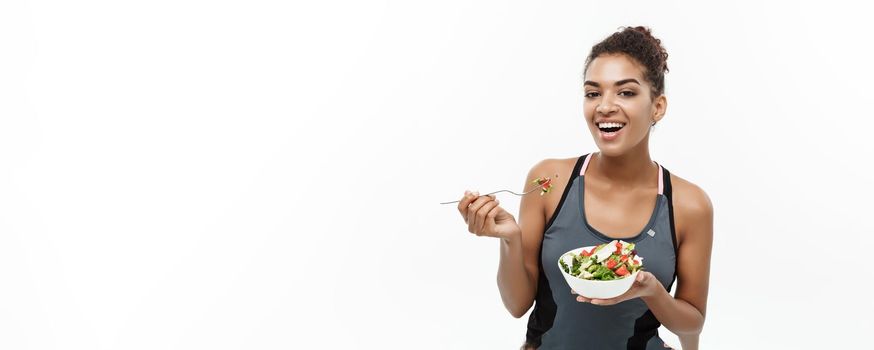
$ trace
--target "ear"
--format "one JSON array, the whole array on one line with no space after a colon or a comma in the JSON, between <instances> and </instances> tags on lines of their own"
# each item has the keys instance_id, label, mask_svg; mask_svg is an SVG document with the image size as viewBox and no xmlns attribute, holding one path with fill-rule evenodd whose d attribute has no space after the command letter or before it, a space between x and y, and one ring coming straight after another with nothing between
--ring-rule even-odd
<instances>
[{"instance_id":1,"label":"ear","mask_svg":"<svg viewBox=\"0 0 874 350\"><path fill-rule=\"evenodd\" d=\"M659 122L662 119L666 112L667 104L667 97L663 94L658 96L653 103L653 107L652 118L655 122Z\"/></svg>"}]
</instances>

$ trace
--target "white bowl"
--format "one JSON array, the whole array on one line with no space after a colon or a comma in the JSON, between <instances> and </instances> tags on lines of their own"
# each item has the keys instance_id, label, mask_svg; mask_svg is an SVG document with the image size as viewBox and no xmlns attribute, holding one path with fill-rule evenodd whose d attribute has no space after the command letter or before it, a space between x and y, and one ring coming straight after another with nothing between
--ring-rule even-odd
<instances>
[{"instance_id":1,"label":"white bowl","mask_svg":"<svg viewBox=\"0 0 874 350\"><path fill-rule=\"evenodd\" d=\"M562 257L569 253L578 255L584 250L590 250L596 246L588 246L572 250L561 255L557 262L558 267L571 289L578 294L589 298L606 299L616 297L624 293L629 290L637 276L639 270L631 274L620 279L603 281L599 280L588 280L573 276L565 272L560 263Z\"/></svg>"}]
</instances>

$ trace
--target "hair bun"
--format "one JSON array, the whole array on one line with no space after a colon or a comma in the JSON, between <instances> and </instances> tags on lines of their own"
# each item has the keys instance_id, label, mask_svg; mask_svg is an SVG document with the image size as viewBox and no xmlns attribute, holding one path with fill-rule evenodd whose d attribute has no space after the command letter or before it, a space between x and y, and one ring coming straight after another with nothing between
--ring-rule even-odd
<instances>
[{"instance_id":1,"label":"hair bun","mask_svg":"<svg viewBox=\"0 0 874 350\"><path fill-rule=\"evenodd\" d=\"M650 28L643 26L637 26L633 27L623 27L632 30L641 34L655 47L658 48L658 51L655 58L659 63L660 69L665 72L669 71L667 66L667 62L668 53L661 44L661 40L652 35L652 32Z\"/></svg>"}]
</instances>

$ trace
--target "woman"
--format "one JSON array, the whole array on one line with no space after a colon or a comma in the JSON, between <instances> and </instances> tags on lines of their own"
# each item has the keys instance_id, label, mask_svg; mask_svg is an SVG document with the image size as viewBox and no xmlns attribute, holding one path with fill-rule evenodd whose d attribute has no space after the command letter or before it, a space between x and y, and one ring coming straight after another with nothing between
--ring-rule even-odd
<instances>
[{"instance_id":1,"label":"woman","mask_svg":"<svg viewBox=\"0 0 874 350\"><path fill-rule=\"evenodd\" d=\"M705 317L712 238L713 211L709 196L697 186L673 174L650 158L648 144L650 131L664 116L667 104L664 89L667 53L647 27L621 29L593 47L584 69L584 116L599 151L576 158L543 160L532 167L524 183L528 186L534 179L555 174L563 181L554 181L554 195L527 195L522 197L518 225L513 215L502 209L494 195L483 196L468 190L457 207L472 234L500 238L500 261L497 280L504 305L514 317L521 318L533 304L524 349L663 349L668 346L659 338L657 330L661 324L679 336L684 350L696 350ZM613 299L591 299L574 295L564 280L556 263L561 254L575 248L609 242L615 238L635 243L640 256L645 258L644 267L627 293ZM675 297L668 294L676 279Z\"/></svg>"}]
</instances>

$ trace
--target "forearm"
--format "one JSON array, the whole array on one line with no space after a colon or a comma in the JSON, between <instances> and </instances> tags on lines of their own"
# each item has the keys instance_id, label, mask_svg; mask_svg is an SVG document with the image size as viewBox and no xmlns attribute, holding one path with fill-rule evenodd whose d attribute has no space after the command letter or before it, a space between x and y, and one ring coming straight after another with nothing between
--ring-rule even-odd
<instances>
[{"instance_id":1,"label":"forearm","mask_svg":"<svg viewBox=\"0 0 874 350\"><path fill-rule=\"evenodd\" d=\"M508 310L514 317L518 318L524 315L530 307L533 302L535 289L525 268L521 240L518 236L510 239L499 239L500 251L500 259L497 277L497 282L503 303Z\"/></svg>"},{"instance_id":2,"label":"forearm","mask_svg":"<svg viewBox=\"0 0 874 350\"><path fill-rule=\"evenodd\" d=\"M695 307L684 300L675 298L668 293L664 288L659 287L654 295L643 297L642 298L654 315L667 329L681 337L687 336L687 338L694 336L697 338L703 328L704 320L703 314Z\"/></svg>"},{"instance_id":3,"label":"forearm","mask_svg":"<svg viewBox=\"0 0 874 350\"><path fill-rule=\"evenodd\" d=\"M699 350L699 334L689 335L680 335L678 336L681 346L683 350Z\"/></svg>"}]
</instances>

